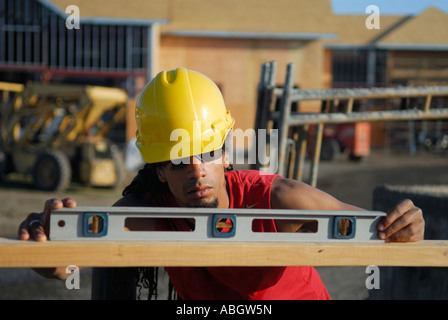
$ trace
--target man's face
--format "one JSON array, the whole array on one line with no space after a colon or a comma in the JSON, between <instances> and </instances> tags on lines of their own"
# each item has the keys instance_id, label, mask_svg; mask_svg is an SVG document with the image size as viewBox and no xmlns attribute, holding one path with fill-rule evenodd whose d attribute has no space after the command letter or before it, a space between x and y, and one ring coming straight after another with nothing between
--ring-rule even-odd
<instances>
[{"instance_id":1,"label":"man's face","mask_svg":"<svg viewBox=\"0 0 448 320\"><path fill-rule=\"evenodd\" d=\"M229 166L228 157L226 153L219 151L219 155L212 158L208 157L201 159L197 157L191 157L187 159L186 164L175 161L158 168L157 172L160 180L167 183L179 206L184 207L228 207L228 198L224 173L224 169Z\"/></svg>"}]
</instances>

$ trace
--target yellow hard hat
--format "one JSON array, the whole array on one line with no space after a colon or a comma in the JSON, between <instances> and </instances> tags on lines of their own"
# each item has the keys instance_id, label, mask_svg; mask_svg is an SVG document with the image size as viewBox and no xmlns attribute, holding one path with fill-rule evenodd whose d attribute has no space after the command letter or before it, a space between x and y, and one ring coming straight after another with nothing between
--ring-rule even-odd
<instances>
[{"instance_id":1,"label":"yellow hard hat","mask_svg":"<svg viewBox=\"0 0 448 320\"><path fill-rule=\"evenodd\" d=\"M144 87L137 101L136 108L136 119L137 123L136 144L146 163L153 163L179 159L213 151L222 147L227 134L234 124L234 119L226 108L221 92L213 81L201 73L183 68L178 68L174 70L161 72Z\"/></svg>"}]
</instances>

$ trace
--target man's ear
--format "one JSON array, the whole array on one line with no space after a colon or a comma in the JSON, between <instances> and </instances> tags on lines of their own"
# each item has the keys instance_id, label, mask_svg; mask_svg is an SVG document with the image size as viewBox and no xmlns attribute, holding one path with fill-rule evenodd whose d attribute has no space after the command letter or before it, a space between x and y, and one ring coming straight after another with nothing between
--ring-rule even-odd
<instances>
[{"instance_id":1,"label":"man's ear","mask_svg":"<svg viewBox=\"0 0 448 320\"><path fill-rule=\"evenodd\" d=\"M166 175L165 177L164 167L160 166L156 168L156 170L159 180L163 183L167 182Z\"/></svg>"},{"instance_id":2,"label":"man's ear","mask_svg":"<svg viewBox=\"0 0 448 320\"><path fill-rule=\"evenodd\" d=\"M227 169L230 165L229 154L225 151L223 151L222 160L224 169Z\"/></svg>"}]
</instances>

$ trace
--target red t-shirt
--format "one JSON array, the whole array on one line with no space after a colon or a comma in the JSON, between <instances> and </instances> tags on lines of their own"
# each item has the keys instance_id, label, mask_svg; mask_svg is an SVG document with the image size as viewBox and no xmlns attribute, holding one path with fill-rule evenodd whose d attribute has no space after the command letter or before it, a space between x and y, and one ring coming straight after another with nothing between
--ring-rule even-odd
<instances>
[{"instance_id":1,"label":"red t-shirt","mask_svg":"<svg viewBox=\"0 0 448 320\"><path fill-rule=\"evenodd\" d=\"M166 267L169 277L177 292L182 299L205 300L229 300L233 299L268 300L331 299L314 267L299 267ZM229 189L230 208L255 208L270 209L271 186L273 181L279 175L267 174L252 170L245 170L241 171L230 171L225 174ZM254 231L262 231L277 232L274 221L264 219L254 226ZM187 223L184 219L172 219L170 226L163 226L175 230L191 230ZM165 206L167 201L172 202L169 206L176 206L174 199L164 198Z\"/></svg>"}]
</instances>

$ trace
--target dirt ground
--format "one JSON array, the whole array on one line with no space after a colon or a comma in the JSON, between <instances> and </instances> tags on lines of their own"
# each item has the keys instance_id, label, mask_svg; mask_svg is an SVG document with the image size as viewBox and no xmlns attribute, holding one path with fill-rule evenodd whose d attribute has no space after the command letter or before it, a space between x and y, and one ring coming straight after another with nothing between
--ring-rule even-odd
<instances>
[{"instance_id":1,"label":"dirt ground","mask_svg":"<svg viewBox=\"0 0 448 320\"><path fill-rule=\"evenodd\" d=\"M358 163L350 162L343 156L335 161L320 164L319 171L318 188L333 195L340 200L368 209L372 207L373 188L382 185L448 185L448 154L431 154L422 152L416 154L387 152L382 150L373 152L370 156ZM54 197L64 197L69 195L75 197L80 205L111 205L120 195L121 190L90 188L74 185L62 193L50 193L33 190L30 185L16 180L6 182L0 185L0 237L14 237L19 224L29 213L41 210L45 200ZM2 268L0 272L0 299L90 299L90 289L91 269L81 270L81 290L67 290L63 281L44 279L29 269L16 269ZM329 292L333 299L366 299L370 296L365 286L366 275L364 267L319 267L317 269ZM165 295L161 293L160 298L164 299ZM309 170L305 170L306 178Z\"/></svg>"}]
</instances>

